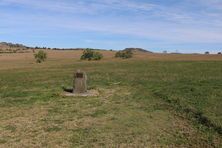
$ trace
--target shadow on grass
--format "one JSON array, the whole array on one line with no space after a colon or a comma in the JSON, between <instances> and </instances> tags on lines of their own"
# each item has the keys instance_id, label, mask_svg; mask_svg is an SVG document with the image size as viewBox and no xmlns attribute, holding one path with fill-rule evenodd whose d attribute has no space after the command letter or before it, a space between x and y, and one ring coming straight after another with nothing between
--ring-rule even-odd
<instances>
[{"instance_id":1,"label":"shadow on grass","mask_svg":"<svg viewBox=\"0 0 222 148\"><path fill-rule=\"evenodd\" d=\"M70 93L74 92L73 91L73 88L70 88L62 87L63 91Z\"/></svg>"},{"instance_id":2,"label":"shadow on grass","mask_svg":"<svg viewBox=\"0 0 222 148\"><path fill-rule=\"evenodd\" d=\"M162 94L158 92L154 92L154 95L160 98L172 106L175 110L186 114L187 116L192 118L196 120L199 124L203 125L208 128L211 129L212 129L220 135L222 135L222 127L218 125L217 125L211 121L208 117L204 116L202 112L198 111L197 110L182 106L180 102L177 100L173 100L169 98L169 97Z\"/></svg>"}]
</instances>

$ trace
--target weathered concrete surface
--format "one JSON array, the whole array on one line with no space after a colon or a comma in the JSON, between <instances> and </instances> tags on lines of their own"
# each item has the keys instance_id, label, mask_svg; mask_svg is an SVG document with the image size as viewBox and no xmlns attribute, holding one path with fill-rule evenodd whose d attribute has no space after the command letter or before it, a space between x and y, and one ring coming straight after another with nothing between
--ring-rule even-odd
<instances>
[{"instance_id":1,"label":"weathered concrete surface","mask_svg":"<svg viewBox=\"0 0 222 148\"><path fill-rule=\"evenodd\" d=\"M86 93L87 91L87 76L85 72L82 72L79 70L78 69L76 73L74 73L74 86L73 93L76 94Z\"/></svg>"},{"instance_id":2,"label":"weathered concrete surface","mask_svg":"<svg viewBox=\"0 0 222 148\"><path fill-rule=\"evenodd\" d=\"M93 97L99 96L99 92L96 90L88 90L87 92L83 93L69 93L67 92L62 94L63 96L70 97L91 97L95 96Z\"/></svg>"}]
</instances>

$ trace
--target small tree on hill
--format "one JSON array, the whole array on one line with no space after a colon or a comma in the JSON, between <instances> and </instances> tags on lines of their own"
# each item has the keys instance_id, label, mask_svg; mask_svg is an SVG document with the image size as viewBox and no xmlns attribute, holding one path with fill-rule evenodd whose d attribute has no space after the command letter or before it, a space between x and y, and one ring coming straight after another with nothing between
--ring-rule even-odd
<instances>
[{"instance_id":1,"label":"small tree on hill","mask_svg":"<svg viewBox=\"0 0 222 148\"><path fill-rule=\"evenodd\" d=\"M121 58L125 59L130 58L134 55L133 54L131 50L126 50L122 51L118 51L115 55L116 58Z\"/></svg>"},{"instance_id":2,"label":"small tree on hill","mask_svg":"<svg viewBox=\"0 0 222 148\"><path fill-rule=\"evenodd\" d=\"M81 55L81 60L90 60L88 61L93 60L100 60L104 57L103 56L101 53L94 51L91 49L88 48L84 50L82 56Z\"/></svg>"},{"instance_id":3,"label":"small tree on hill","mask_svg":"<svg viewBox=\"0 0 222 148\"><path fill-rule=\"evenodd\" d=\"M205 54L210 54L210 52L208 51L206 51Z\"/></svg>"},{"instance_id":4,"label":"small tree on hill","mask_svg":"<svg viewBox=\"0 0 222 148\"><path fill-rule=\"evenodd\" d=\"M34 58L35 57L37 63L39 63L44 62L47 58L47 53L41 50L39 52L34 54Z\"/></svg>"}]
</instances>

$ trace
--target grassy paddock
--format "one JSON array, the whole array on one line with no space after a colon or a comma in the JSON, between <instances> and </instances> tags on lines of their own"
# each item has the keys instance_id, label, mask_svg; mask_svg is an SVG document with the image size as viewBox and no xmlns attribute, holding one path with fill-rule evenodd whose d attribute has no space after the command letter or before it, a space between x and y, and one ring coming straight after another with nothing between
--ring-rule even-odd
<instances>
[{"instance_id":1,"label":"grassy paddock","mask_svg":"<svg viewBox=\"0 0 222 148\"><path fill-rule=\"evenodd\" d=\"M44 63L40 64L36 64L32 54L18 54L4 55L0 57L1 66L0 73L0 147L53 147L57 146L64 147L82 146L86 147L99 146L118 147L153 146L174 147L222 147L222 135L221 131L222 123L222 57L215 55L165 55L141 54L137 53L133 59L127 60L116 59L112 58L116 53L106 51L104 60L96 62L79 61L80 51L67 51L59 52L57 51L48 53L49 59ZM89 79L89 88L97 89L100 93L100 97L90 97L86 98L78 97L65 97L61 95L63 91L62 87L72 87L72 77L74 70L79 68L87 72Z\"/></svg>"}]
</instances>

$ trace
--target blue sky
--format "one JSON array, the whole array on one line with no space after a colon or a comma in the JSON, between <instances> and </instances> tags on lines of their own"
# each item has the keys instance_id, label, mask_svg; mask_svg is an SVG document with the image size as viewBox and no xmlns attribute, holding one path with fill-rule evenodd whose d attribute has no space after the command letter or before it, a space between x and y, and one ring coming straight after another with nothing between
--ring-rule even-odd
<instances>
[{"instance_id":1,"label":"blue sky","mask_svg":"<svg viewBox=\"0 0 222 148\"><path fill-rule=\"evenodd\" d=\"M122 49L128 47L139 47L158 52L165 50L172 52L178 51L187 53L194 52L205 52L203 51L217 52L222 50L222 0L0 0L0 41L20 43L31 46L62 47L66 48L73 47L87 47L109 49Z\"/></svg>"}]
</instances>

